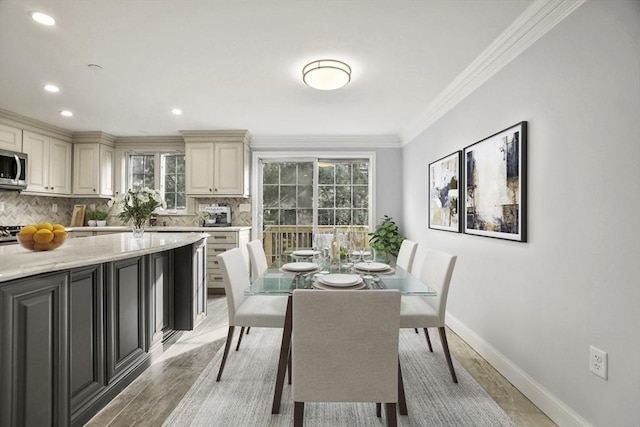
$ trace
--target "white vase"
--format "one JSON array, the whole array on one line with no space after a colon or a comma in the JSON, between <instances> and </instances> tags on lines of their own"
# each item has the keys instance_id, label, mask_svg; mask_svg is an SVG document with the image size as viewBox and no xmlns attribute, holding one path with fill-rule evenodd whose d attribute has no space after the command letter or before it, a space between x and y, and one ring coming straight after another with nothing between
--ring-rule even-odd
<instances>
[{"instance_id":1,"label":"white vase","mask_svg":"<svg viewBox=\"0 0 640 427\"><path fill-rule=\"evenodd\" d=\"M88 226L92 227L96 226L96 220L88 220Z\"/></svg>"},{"instance_id":2,"label":"white vase","mask_svg":"<svg viewBox=\"0 0 640 427\"><path fill-rule=\"evenodd\" d=\"M106 220L97 220L96 223L97 226L101 227L106 226Z\"/></svg>"}]
</instances>

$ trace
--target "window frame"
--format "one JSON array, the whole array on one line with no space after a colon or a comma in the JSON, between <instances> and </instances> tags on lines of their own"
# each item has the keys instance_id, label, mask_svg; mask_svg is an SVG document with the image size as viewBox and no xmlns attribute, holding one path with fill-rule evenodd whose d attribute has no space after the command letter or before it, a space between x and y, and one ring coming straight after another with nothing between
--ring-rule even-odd
<instances>
[{"instance_id":1,"label":"window frame","mask_svg":"<svg viewBox=\"0 0 640 427\"><path fill-rule=\"evenodd\" d=\"M263 239L262 204L262 193L260 189L263 183L259 182L261 176L259 168L262 160L269 161L292 161L301 162L305 161L316 162L320 160L352 160L357 159L368 160L370 171L368 179L368 184L370 191L370 202L368 208L368 226L371 231L374 224L376 200L376 153L369 151L333 151L329 152L325 151L294 152L288 151L253 151L252 156L251 176L253 177L251 184L251 194L254 195L254 202L252 208L252 239ZM318 177L314 175L314 182L315 182L313 207L314 223L317 223L317 205L318 201L315 193L317 190Z\"/></svg>"},{"instance_id":2,"label":"window frame","mask_svg":"<svg viewBox=\"0 0 640 427\"><path fill-rule=\"evenodd\" d=\"M131 174L130 166L131 156L142 155L154 155L154 188L160 190L164 195L164 190L162 187L162 177L165 168L162 160L164 155L185 155L185 151L175 150L141 150L131 149L123 152L122 163L123 169L122 173L123 181L121 186L123 191L127 191L131 188L130 184ZM189 198L186 193L185 187L185 209L167 209L157 208L156 211L159 215L185 215L190 214L192 210L190 207Z\"/></svg>"}]
</instances>

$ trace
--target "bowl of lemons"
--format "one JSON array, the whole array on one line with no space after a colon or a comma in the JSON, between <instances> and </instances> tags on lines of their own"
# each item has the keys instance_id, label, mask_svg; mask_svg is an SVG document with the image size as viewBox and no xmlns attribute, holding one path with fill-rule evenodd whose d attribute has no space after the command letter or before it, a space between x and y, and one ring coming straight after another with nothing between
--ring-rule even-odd
<instances>
[{"instance_id":1,"label":"bowl of lemons","mask_svg":"<svg viewBox=\"0 0 640 427\"><path fill-rule=\"evenodd\" d=\"M53 224L49 222L39 222L41 223L32 224L25 226L21 229L17 235L19 243L26 249L34 251L46 251L55 249L61 245L65 240L67 236L66 228L60 224Z\"/></svg>"}]
</instances>

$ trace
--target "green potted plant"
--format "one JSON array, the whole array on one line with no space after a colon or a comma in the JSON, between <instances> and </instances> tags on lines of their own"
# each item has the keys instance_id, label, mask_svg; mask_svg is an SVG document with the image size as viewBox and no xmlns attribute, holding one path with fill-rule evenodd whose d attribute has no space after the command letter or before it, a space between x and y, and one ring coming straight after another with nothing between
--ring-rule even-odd
<instances>
[{"instance_id":1,"label":"green potted plant","mask_svg":"<svg viewBox=\"0 0 640 427\"><path fill-rule=\"evenodd\" d=\"M394 222L393 218L385 214L382 221L378 224L373 232L369 233L370 239L370 245L377 253L380 258L388 260L388 256L391 255L397 257L401 245L405 237L400 234L397 224Z\"/></svg>"},{"instance_id":2,"label":"green potted plant","mask_svg":"<svg viewBox=\"0 0 640 427\"><path fill-rule=\"evenodd\" d=\"M97 226L105 226L106 224L106 220L109 214L109 211L96 210L94 211L93 211Z\"/></svg>"},{"instance_id":3,"label":"green potted plant","mask_svg":"<svg viewBox=\"0 0 640 427\"><path fill-rule=\"evenodd\" d=\"M90 226L96 226L97 215L97 211L95 210L88 210L86 213L87 221L87 225Z\"/></svg>"}]
</instances>

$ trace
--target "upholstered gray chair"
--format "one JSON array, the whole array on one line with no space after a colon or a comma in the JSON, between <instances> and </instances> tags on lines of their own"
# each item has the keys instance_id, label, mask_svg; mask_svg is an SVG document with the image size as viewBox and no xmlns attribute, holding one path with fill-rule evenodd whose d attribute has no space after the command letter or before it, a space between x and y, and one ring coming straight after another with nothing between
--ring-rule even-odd
<instances>
[{"instance_id":1,"label":"upholstered gray chair","mask_svg":"<svg viewBox=\"0 0 640 427\"><path fill-rule=\"evenodd\" d=\"M427 328L433 327L438 329L445 355L453 381L457 384L457 379L451 357L445 331L445 315L449 286L457 257L442 251L429 249L425 252L424 261L420 274L420 279L428 286L437 291L437 297L403 296L402 301L400 321L401 328L423 328L430 351L433 351L428 334Z\"/></svg>"},{"instance_id":2,"label":"upholstered gray chair","mask_svg":"<svg viewBox=\"0 0 640 427\"><path fill-rule=\"evenodd\" d=\"M222 272L228 308L229 327L222 360L216 381L220 380L226 361L233 336L235 326L248 327L259 327L280 328L284 327L285 318L288 296L247 296L243 294L250 284L249 274L246 267L245 259L240 248L233 248L217 256Z\"/></svg>"},{"instance_id":3,"label":"upholstered gray chair","mask_svg":"<svg viewBox=\"0 0 640 427\"><path fill-rule=\"evenodd\" d=\"M412 267L414 259L418 245L418 243L407 239L404 239L400 247L396 261L396 265L409 272L411 272Z\"/></svg>"},{"instance_id":4,"label":"upholstered gray chair","mask_svg":"<svg viewBox=\"0 0 640 427\"><path fill-rule=\"evenodd\" d=\"M395 290L338 290L334 291L294 290L293 295L292 370L293 376L294 426L303 426L304 402L376 402L377 416L381 416L381 403L385 403L387 426L397 426L396 404L400 403L400 413L407 414L398 356L400 293Z\"/></svg>"}]
</instances>

